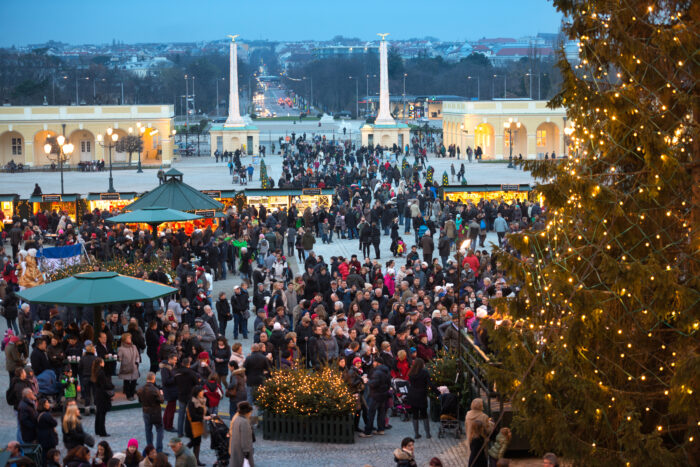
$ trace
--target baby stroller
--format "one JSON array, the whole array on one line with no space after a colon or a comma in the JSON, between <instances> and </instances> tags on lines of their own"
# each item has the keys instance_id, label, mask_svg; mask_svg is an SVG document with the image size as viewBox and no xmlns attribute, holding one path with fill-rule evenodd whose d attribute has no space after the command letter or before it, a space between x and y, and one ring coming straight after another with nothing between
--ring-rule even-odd
<instances>
[{"instance_id":1,"label":"baby stroller","mask_svg":"<svg viewBox=\"0 0 700 467\"><path fill-rule=\"evenodd\" d=\"M400 416L400 419L405 422L410 420L410 407L406 402L408 391L408 381L402 379L394 378L392 381L392 390L391 388L393 406L391 409L391 416Z\"/></svg>"},{"instance_id":2,"label":"baby stroller","mask_svg":"<svg viewBox=\"0 0 700 467\"><path fill-rule=\"evenodd\" d=\"M442 438L449 433L454 435L458 440L462 435L462 430L461 423L458 417L459 406L457 396L448 392L442 392L439 397L440 407L440 426L438 434L438 438Z\"/></svg>"},{"instance_id":3,"label":"baby stroller","mask_svg":"<svg viewBox=\"0 0 700 467\"><path fill-rule=\"evenodd\" d=\"M207 422L211 440L211 444L210 448L215 451L217 461L214 465L214 467L228 467L230 455L229 454L229 431L227 426L218 416L213 415L209 421Z\"/></svg>"},{"instance_id":4,"label":"baby stroller","mask_svg":"<svg viewBox=\"0 0 700 467\"><path fill-rule=\"evenodd\" d=\"M54 409L61 409L61 398L62 386L58 380L55 372L51 369L48 369L43 371L40 375L36 376L39 389L38 398L46 398L50 401L51 405Z\"/></svg>"}]
</instances>

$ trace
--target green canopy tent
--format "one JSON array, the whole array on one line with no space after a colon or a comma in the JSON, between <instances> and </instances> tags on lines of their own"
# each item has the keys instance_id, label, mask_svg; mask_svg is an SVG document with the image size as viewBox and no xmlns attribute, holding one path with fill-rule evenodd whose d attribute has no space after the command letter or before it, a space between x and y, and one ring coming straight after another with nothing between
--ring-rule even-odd
<instances>
[{"instance_id":1,"label":"green canopy tent","mask_svg":"<svg viewBox=\"0 0 700 467\"><path fill-rule=\"evenodd\" d=\"M152 300L170 295L177 292L176 288L166 286L156 282L133 278L109 271L101 271L76 274L71 277L20 291L18 295L24 300L30 303L82 306L94 306L94 312L93 324L96 330L100 329L101 313L101 306L110 304L131 303Z\"/></svg>"},{"instance_id":2,"label":"green canopy tent","mask_svg":"<svg viewBox=\"0 0 700 467\"><path fill-rule=\"evenodd\" d=\"M152 228L155 235L157 226L165 222L180 222L201 219L202 216L172 209L160 206L147 207L115 216L105 219L106 222L127 224L132 223L142 223L149 224Z\"/></svg>"},{"instance_id":3,"label":"green canopy tent","mask_svg":"<svg viewBox=\"0 0 700 467\"><path fill-rule=\"evenodd\" d=\"M164 176L164 182L160 185L152 190L144 194L137 200L124 208L124 211L133 211L149 207L160 206L180 211L189 212L193 212L199 210L210 210L221 211L224 205L207 195L188 185L183 182L183 174L175 169L170 169Z\"/></svg>"}]
</instances>

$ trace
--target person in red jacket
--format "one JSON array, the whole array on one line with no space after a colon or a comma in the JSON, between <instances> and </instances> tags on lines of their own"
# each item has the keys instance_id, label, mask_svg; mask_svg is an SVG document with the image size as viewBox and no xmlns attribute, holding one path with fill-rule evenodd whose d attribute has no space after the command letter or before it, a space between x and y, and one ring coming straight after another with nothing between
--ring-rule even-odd
<instances>
[{"instance_id":1,"label":"person in red jacket","mask_svg":"<svg viewBox=\"0 0 700 467\"><path fill-rule=\"evenodd\" d=\"M208 414L218 414L218 407L220 402L223 397L223 392L218 375L214 372L212 372L204 386L204 395L207 400Z\"/></svg>"}]
</instances>

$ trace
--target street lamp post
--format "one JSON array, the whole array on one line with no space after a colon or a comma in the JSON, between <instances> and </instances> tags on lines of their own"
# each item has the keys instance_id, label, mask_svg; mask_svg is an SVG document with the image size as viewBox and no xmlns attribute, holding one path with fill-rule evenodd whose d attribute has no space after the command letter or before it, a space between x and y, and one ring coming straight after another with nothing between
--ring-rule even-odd
<instances>
[{"instance_id":1,"label":"street lamp post","mask_svg":"<svg viewBox=\"0 0 700 467\"><path fill-rule=\"evenodd\" d=\"M356 118L359 119L359 81L358 77L349 76L349 79L354 79L356 83L356 98L355 102L356 106Z\"/></svg>"},{"instance_id":2,"label":"street lamp post","mask_svg":"<svg viewBox=\"0 0 700 467\"><path fill-rule=\"evenodd\" d=\"M114 193L115 191L113 183L112 162L112 150L116 145L117 140L118 142L118 135L114 133L111 127L106 130L106 138L101 134L97 134L98 143L104 148L108 148L109 152L109 182L108 193Z\"/></svg>"},{"instance_id":3,"label":"street lamp post","mask_svg":"<svg viewBox=\"0 0 700 467\"><path fill-rule=\"evenodd\" d=\"M221 77L223 78L217 78L216 81L216 113L217 117L220 116L219 109L220 102L219 97L219 89L218 84L220 80L225 80L225 78Z\"/></svg>"},{"instance_id":4,"label":"street lamp post","mask_svg":"<svg viewBox=\"0 0 700 467\"><path fill-rule=\"evenodd\" d=\"M136 135L141 141L145 132L145 127L139 122L137 122L137 135ZM139 148L138 154L137 173L143 173L142 167L141 156L141 149ZM128 131L129 135L133 134L133 129L129 126Z\"/></svg>"},{"instance_id":5,"label":"street lamp post","mask_svg":"<svg viewBox=\"0 0 700 467\"><path fill-rule=\"evenodd\" d=\"M405 122L406 120L406 81L407 73L404 73L403 76L403 116Z\"/></svg>"},{"instance_id":6,"label":"street lamp post","mask_svg":"<svg viewBox=\"0 0 700 467\"><path fill-rule=\"evenodd\" d=\"M477 83L477 100L480 100L480 77L478 76L476 77ZM470 80L474 77L471 76L467 76L467 79Z\"/></svg>"},{"instance_id":7,"label":"street lamp post","mask_svg":"<svg viewBox=\"0 0 700 467\"><path fill-rule=\"evenodd\" d=\"M509 140L509 145L510 151L508 168L514 168L513 163L513 143L512 130L514 126L518 130L522 124L519 122L513 122L512 117L506 122L504 122L504 127L507 132L508 130Z\"/></svg>"},{"instance_id":8,"label":"street lamp post","mask_svg":"<svg viewBox=\"0 0 700 467\"><path fill-rule=\"evenodd\" d=\"M56 154L56 159L59 165L60 177L61 195L64 195L64 189L63 166L64 162L68 160L74 149L74 145L67 140L63 134L56 137L56 142L58 147L58 151ZM51 155L54 148L48 141L44 146L44 150L47 156L51 159ZM63 132L65 134L65 124L62 124Z\"/></svg>"}]
</instances>

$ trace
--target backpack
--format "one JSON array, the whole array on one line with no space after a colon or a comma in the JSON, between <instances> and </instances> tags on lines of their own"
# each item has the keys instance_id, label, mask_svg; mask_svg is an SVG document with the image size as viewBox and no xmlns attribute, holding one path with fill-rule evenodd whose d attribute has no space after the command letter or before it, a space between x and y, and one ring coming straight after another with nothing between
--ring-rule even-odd
<instances>
[{"instance_id":1,"label":"backpack","mask_svg":"<svg viewBox=\"0 0 700 467\"><path fill-rule=\"evenodd\" d=\"M7 390L5 395L7 404L14 407L18 402L17 398L17 394L13 385L10 385L10 386Z\"/></svg>"}]
</instances>

